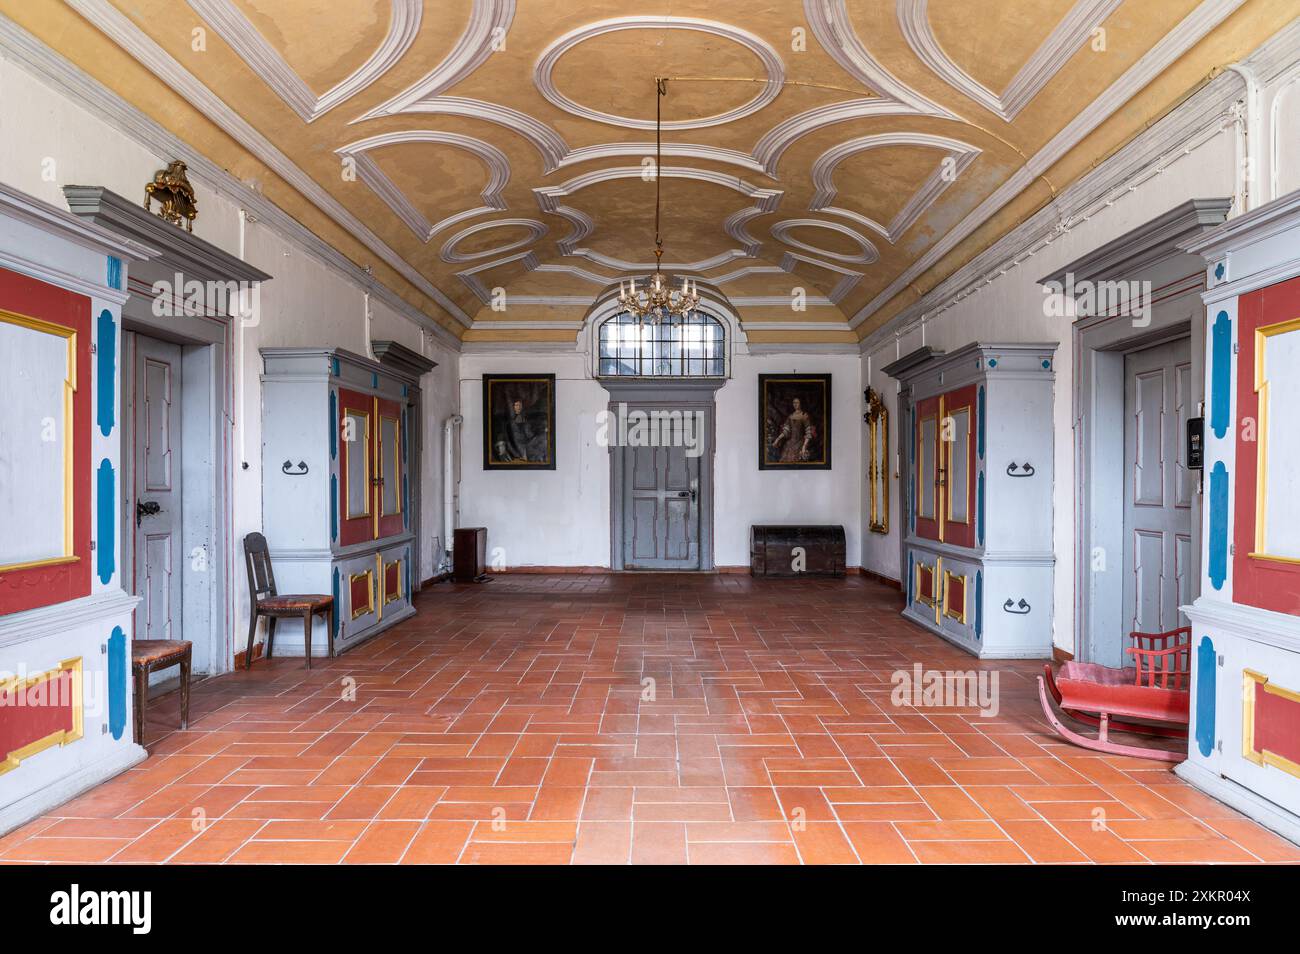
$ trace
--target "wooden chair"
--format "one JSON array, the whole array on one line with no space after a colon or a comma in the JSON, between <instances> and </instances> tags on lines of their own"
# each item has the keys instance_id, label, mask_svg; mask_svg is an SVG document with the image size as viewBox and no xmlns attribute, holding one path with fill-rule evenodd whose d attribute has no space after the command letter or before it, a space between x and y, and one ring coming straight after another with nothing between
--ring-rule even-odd
<instances>
[{"instance_id":1,"label":"wooden chair","mask_svg":"<svg viewBox=\"0 0 1300 954\"><path fill-rule=\"evenodd\" d=\"M281 595L277 593L267 543L263 534L255 532L246 535L243 542L250 590L250 620L246 652L245 669L251 668L257 622L260 616L268 616L268 631L265 656L269 659L272 655L277 618L299 616L303 618L305 630L305 651L306 667L310 670L312 662L312 632L314 615L319 612L326 616L328 655L334 657L333 616L334 612L333 597L327 594L307 594Z\"/></svg>"},{"instance_id":2,"label":"wooden chair","mask_svg":"<svg viewBox=\"0 0 1300 954\"><path fill-rule=\"evenodd\" d=\"M135 742L143 745L144 733L144 715L151 672L175 665L180 666L181 720L181 730L188 728L192 647L191 641L171 640L135 639L131 645L131 666L135 685L134 702Z\"/></svg>"}]
</instances>

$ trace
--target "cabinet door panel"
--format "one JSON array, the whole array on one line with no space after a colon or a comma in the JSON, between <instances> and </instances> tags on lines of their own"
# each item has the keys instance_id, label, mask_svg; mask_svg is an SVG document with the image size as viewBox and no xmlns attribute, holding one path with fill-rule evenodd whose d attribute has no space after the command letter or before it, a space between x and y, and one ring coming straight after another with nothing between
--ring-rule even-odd
<instances>
[{"instance_id":1,"label":"cabinet door panel","mask_svg":"<svg viewBox=\"0 0 1300 954\"><path fill-rule=\"evenodd\" d=\"M916 426L915 444L916 448L915 471L915 528L917 536L935 540L941 539L942 529L942 507L938 482L940 460L941 398L935 397L918 402L915 411Z\"/></svg>"},{"instance_id":2,"label":"cabinet door panel","mask_svg":"<svg viewBox=\"0 0 1300 954\"><path fill-rule=\"evenodd\" d=\"M940 478L940 491L943 502L943 540L960 546L973 547L975 540L975 458L973 440L976 428L976 387L972 385L949 392L943 396L942 439L944 465Z\"/></svg>"},{"instance_id":3,"label":"cabinet door panel","mask_svg":"<svg viewBox=\"0 0 1300 954\"><path fill-rule=\"evenodd\" d=\"M375 471L377 479L376 490L377 536L386 537L402 532L404 526L403 502L404 456L401 405L394 401L376 398L377 424L375 434Z\"/></svg>"},{"instance_id":4,"label":"cabinet door panel","mask_svg":"<svg viewBox=\"0 0 1300 954\"><path fill-rule=\"evenodd\" d=\"M376 522L374 506L374 452L376 427L373 396L340 387L339 396L340 495L339 500L340 543L346 545L374 539Z\"/></svg>"}]
</instances>

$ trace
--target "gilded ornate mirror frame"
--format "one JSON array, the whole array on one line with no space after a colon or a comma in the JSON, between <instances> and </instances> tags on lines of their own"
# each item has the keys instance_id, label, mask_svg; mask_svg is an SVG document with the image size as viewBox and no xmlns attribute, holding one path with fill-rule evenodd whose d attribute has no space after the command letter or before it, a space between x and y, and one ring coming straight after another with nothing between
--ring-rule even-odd
<instances>
[{"instance_id":1,"label":"gilded ornate mirror frame","mask_svg":"<svg viewBox=\"0 0 1300 954\"><path fill-rule=\"evenodd\" d=\"M869 531L887 535L889 518L889 441L888 412L878 392L868 387L864 392L867 409L863 419L868 424L869 438L868 472L870 509Z\"/></svg>"}]
</instances>

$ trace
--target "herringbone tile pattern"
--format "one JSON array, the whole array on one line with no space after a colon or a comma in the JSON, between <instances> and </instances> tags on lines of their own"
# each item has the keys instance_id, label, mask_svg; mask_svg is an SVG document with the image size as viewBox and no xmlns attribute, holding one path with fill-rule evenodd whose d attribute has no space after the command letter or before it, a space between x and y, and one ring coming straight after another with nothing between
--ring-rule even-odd
<instances>
[{"instance_id":1,"label":"herringbone tile pattern","mask_svg":"<svg viewBox=\"0 0 1300 954\"><path fill-rule=\"evenodd\" d=\"M981 663L899 618L899 594L865 579L768 581L728 575L508 576L477 586L438 585L418 596L419 617L308 673L299 660L279 659L196 686L191 730L176 732L175 699L154 702L148 723L149 760L0 840L0 860L15 862L590 863L642 864L1211 862L1300 861L1300 850L1182 783L1162 764L1093 754L1063 744L1048 733L1034 693L1040 662ZM987 717L972 707L895 705L893 679L917 664L928 670L997 671L999 712Z\"/></svg>"}]
</instances>

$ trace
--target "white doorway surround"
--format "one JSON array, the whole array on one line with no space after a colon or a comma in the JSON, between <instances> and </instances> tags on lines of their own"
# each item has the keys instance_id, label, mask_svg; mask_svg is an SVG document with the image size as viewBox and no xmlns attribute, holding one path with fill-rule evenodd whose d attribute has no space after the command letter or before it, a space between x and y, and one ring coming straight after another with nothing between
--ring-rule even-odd
<instances>
[{"instance_id":1,"label":"white doorway surround","mask_svg":"<svg viewBox=\"0 0 1300 954\"><path fill-rule=\"evenodd\" d=\"M1177 340L1189 339L1188 402L1191 416L1197 416L1204 394L1204 309L1199 296L1205 283L1203 262L1177 247L1226 219L1232 199L1191 199L1041 279L1040 284L1073 289L1077 301L1065 303L1073 320L1076 568L1076 628L1073 655L1081 660L1119 666L1133 614L1125 611L1127 535L1133 530L1125 521L1125 388L1127 355ZM1197 479L1188 519L1187 599L1194 599L1200 586L1200 487ZM1137 314L1132 309L1087 307L1105 282L1127 283L1149 307Z\"/></svg>"},{"instance_id":2,"label":"white doorway surround","mask_svg":"<svg viewBox=\"0 0 1300 954\"><path fill-rule=\"evenodd\" d=\"M271 276L141 208L138 204L101 187L72 185L63 189L72 213L162 252L157 259L130 270L128 298L122 310L123 329L156 353L172 355L172 410L179 409L174 437L180 454L169 462L173 473L183 472L185 484L177 512L170 514L176 536L169 545L171 600L179 599L179 611L172 609L174 637L193 642L193 672L211 674L229 671L233 663L234 584L244 576L234 565L238 541L233 539L233 513L230 483L234 460L229 422L234 420L232 369L235 332L234 301L227 295L227 308L177 306L177 278L189 289L194 281L205 289L247 287L269 280ZM138 484L131 430L124 426L121 527L135 529L137 502L160 501L131 492ZM123 546L123 586L136 593L152 571L130 546ZM127 423L137 420L130 385L137 376L124 366L120 371L124 383L122 416ZM155 307L157 283L173 294L173 308ZM141 612L137 612L137 634L145 636ZM152 516L141 515L141 531L146 530Z\"/></svg>"}]
</instances>

